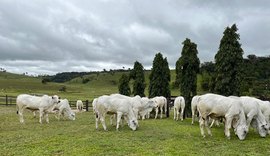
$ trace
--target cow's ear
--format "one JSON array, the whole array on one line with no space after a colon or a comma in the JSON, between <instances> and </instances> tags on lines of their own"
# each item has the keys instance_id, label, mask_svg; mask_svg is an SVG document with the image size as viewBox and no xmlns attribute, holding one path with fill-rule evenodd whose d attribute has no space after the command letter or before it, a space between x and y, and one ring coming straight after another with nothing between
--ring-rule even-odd
<instances>
[{"instance_id":1,"label":"cow's ear","mask_svg":"<svg viewBox=\"0 0 270 156\"><path fill-rule=\"evenodd\" d=\"M60 95L58 98L59 99L61 99Z\"/></svg>"}]
</instances>

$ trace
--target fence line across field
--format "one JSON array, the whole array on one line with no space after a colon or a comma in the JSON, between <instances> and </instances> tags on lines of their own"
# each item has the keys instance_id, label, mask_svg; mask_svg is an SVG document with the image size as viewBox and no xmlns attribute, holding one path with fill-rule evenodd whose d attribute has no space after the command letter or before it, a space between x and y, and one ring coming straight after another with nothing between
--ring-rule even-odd
<instances>
[{"instance_id":1,"label":"fence line across field","mask_svg":"<svg viewBox=\"0 0 270 156\"><path fill-rule=\"evenodd\" d=\"M10 96L6 95L4 96L0 96L0 105L11 106L15 106L16 104L16 96ZM167 108L169 113L169 108L173 107L173 103L176 97L174 96L170 97L172 98L167 98L167 102L168 106L167 104L168 107ZM92 105L88 103L92 103L92 101L87 100L83 100L85 101L82 101L84 105L84 109L87 111L89 111L89 107L92 107ZM76 108L76 102L78 101L73 100L69 100L70 107L74 108L75 106ZM169 115L168 113L167 116Z\"/></svg>"},{"instance_id":2,"label":"fence line across field","mask_svg":"<svg viewBox=\"0 0 270 156\"><path fill-rule=\"evenodd\" d=\"M16 104L16 98L18 97L14 96L10 96L6 95L7 96L0 96L0 105L11 106L15 106ZM88 103L91 101L87 100L83 100L85 101L82 101L84 105L84 110L85 108L87 112L88 111L90 106L91 108L92 106ZM69 100L70 107L76 107L76 102L78 101L73 100Z\"/></svg>"}]
</instances>

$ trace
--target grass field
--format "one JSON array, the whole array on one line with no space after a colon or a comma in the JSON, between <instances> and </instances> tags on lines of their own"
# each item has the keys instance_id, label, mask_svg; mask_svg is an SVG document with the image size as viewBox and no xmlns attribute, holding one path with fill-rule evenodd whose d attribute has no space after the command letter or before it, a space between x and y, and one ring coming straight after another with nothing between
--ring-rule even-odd
<instances>
[{"instance_id":1,"label":"grass field","mask_svg":"<svg viewBox=\"0 0 270 156\"><path fill-rule=\"evenodd\" d=\"M223 133L223 126L212 128L213 137L201 138L198 123L194 125L190 124L191 120L186 118L183 122L172 120L172 113L170 118L160 119L150 119L139 122L140 126L137 131L133 131L126 125L116 132L115 126L110 126L107 120L108 131L103 130L100 123L99 130L95 130L95 122L93 112L76 113L76 121L63 120L59 121L52 115L50 115L50 124L39 124L37 118L33 118L32 113L26 111L25 124L20 124L18 118L15 107L11 106L0 106L0 117L1 121L0 128L0 151L1 155L270 155L270 138L261 138L252 130L248 133L247 137L244 141L240 141L232 132L231 140L226 139Z\"/></svg>"},{"instance_id":2,"label":"grass field","mask_svg":"<svg viewBox=\"0 0 270 156\"><path fill-rule=\"evenodd\" d=\"M139 121L140 125L139 129L135 131L130 130L126 124L120 131L115 131L115 126L110 126L107 120L108 131L103 131L102 126L96 131L93 112L76 113L76 121L63 120L59 121L52 115L50 115L50 124L39 124L37 118L33 118L32 113L26 112L25 118L26 124L20 124L15 106L0 106L0 155L84 155L270 155L270 138L261 138L251 129L245 141L239 141L232 131L232 136L231 140L226 139L223 133L223 126L212 128L213 137L202 138L200 134L198 123L191 125L191 119L187 119L182 122L177 122L172 119L172 112L169 118L153 120L153 119ZM42 84L41 79L14 74L0 72L0 96L6 95L15 96L22 93L49 94L56 94L69 100L74 100L78 99L85 100L91 100L95 97L106 94L117 93L117 89L118 81L122 73L108 74L110 73L103 73L99 75L87 75L91 80L88 84L82 84L82 78L77 78L65 83L54 83ZM58 91L61 86L67 86L67 92L61 92ZM179 95L179 89L172 89L172 95ZM201 77L198 75L198 92L200 92L200 85ZM171 71L172 83L175 77L175 72ZM146 82L148 83L148 79L149 73L146 73Z\"/></svg>"}]
</instances>

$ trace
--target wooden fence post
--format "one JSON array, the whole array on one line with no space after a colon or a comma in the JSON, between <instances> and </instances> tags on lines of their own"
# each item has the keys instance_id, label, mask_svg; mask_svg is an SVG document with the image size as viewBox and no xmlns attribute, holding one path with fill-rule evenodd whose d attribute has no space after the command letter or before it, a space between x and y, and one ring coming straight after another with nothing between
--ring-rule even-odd
<instances>
[{"instance_id":1,"label":"wooden fence post","mask_svg":"<svg viewBox=\"0 0 270 156\"><path fill-rule=\"evenodd\" d=\"M8 104L8 96L6 94L6 107Z\"/></svg>"},{"instance_id":2,"label":"wooden fence post","mask_svg":"<svg viewBox=\"0 0 270 156\"><path fill-rule=\"evenodd\" d=\"M86 111L88 111L89 102L90 101L86 100Z\"/></svg>"}]
</instances>

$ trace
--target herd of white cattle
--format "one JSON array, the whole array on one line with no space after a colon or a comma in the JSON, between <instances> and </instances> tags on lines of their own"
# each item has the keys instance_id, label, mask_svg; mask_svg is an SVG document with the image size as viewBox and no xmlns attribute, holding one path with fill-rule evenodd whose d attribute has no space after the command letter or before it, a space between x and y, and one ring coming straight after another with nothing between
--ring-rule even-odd
<instances>
[{"instance_id":1,"label":"herd of white cattle","mask_svg":"<svg viewBox=\"0 0 270 156\"><path fill-rule=\"evenodd\" d=\"M230 139L230 129L233 128L235 133L240 140L244 140L251 125L261 137L266 137L266 135L270 133L269 119L270 115L270 101L263 101L253 97L244 96L240 97L232 96L227 97L220 95L209 93L207 94L194 96L191 102L192 118L192 125L194 122L197 116L198 118L202 137L205 137L204 129L207 128L208 135L212 136L210 127L219 121L224 121L224 132L226 137ZM155 119L157 119L159 112L162 119L163 109L164 109L166 115L167 107L167 99L162 96L151 98L137 96L133 97L130 97L119 94L113 94L109 95L104 95L94 99L92 103L94 113L96 121L96 129L98 129L99 120L106 131L107 127L105 123L105 119L106 115L110 115L112 125L114 119L116 119L116 130L118 130L121 123L123 125L122 120L126 121L128 126L133 130L135 130L139 127L138 118L143 120L150 117L150 112L155 111ZM16 101L20 122L24 123L23 113L25 109L31 110L33 112L39 111L40 117L38 122L42 123L44 116L48 124L49 122L48 113L55 113L57 118L66 117L71 120L75 120L75 112L83 110L83 102L79 99L76 104L77 110L72 110L67 99L61 99L56 95L52 96L44 95L40 97L24 94L18 96ZM180 96L174 99L174 120L183 120L183 116L185 107L185 99ZM208 125L212 119L211 126Z\"/></svg>"}]
</instances>

